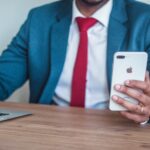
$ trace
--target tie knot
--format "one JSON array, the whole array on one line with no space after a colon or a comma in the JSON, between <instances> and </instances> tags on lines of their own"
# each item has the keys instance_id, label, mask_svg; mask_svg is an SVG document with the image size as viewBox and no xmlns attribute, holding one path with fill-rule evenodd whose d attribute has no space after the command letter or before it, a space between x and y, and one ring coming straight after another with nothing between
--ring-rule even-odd
<instances>
[{"instance_id":1,"label":"tie knot","mask_svg":"<svg viewBox=\"0 0 150 150\"><path fill-rule=\"evenodd\" d=\"M87 18L77 17L76 19L80 32L84 32L82 31L87 32L89 28L90 28L97 23L97 20L93 18Z\"/></svg>"}]
</instances>

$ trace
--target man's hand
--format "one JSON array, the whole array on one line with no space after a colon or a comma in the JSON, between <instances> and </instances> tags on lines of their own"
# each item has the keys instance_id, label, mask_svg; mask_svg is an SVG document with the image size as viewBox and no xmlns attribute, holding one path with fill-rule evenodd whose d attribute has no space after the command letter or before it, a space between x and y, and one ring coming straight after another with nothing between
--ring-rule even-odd
<instances>
[{"instance_id":1,"label":"man's hand","mask_svg":"<svg viewBox=\"0 0 150 150\"><path fill-rule=\"evenodd\" d=\"M148 71L146 74L145 81L139 81L135 80L125 81L125 85L115 85L115 90L117 90L117 91L125 94L135 99L139 102L139 105L135 105L131 103L128 102L120 97L119 97L115 95L112 98L115 102L121 105L127 109L128 111L121 112L121 114L125 117L138 123L141 123L146 121L149 120L150 114L150 79Z\"/></svg>"}]
</instances>

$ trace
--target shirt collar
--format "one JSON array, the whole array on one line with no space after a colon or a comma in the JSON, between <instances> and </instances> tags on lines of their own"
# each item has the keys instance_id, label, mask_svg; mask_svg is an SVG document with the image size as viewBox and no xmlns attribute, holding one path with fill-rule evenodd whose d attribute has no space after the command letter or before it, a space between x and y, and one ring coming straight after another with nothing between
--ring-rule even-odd
<instances>
[{"instance_id":1,"label":"shirt collar","mask_svg":"<svg viewBox=\"0 0 150 150\"><path fill-rule=\"evenodd\" d=\"M91 17L94 18L100 22L103 26L108 27L109 21L110 16L113 4L113 1L111 0L109 0L105 5L94 13ZM76 0L74 0L73 3L73 12L72 23L75 21L76 17L81 17L85 18L85 16L81 13L77 7L76 2Z\"/></svg>"}]
</instances>

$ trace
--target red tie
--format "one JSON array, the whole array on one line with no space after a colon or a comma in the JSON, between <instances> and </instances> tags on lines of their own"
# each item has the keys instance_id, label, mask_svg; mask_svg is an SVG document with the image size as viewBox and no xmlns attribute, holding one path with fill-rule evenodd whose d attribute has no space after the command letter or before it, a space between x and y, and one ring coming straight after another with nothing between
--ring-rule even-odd
<instances>
[{"instance_id":1,"label":"red tie","mask_svg":"<svg viewBox=\"0 0 150 150\"><path fill-rule=\"evenodd\" d=\"M71 97L71 104L69 105L76 107L84 107L85 105L85 101L86 83L87 66L88 54L88 37L87 33L88 29L94 25L97 21L96 19L92 18L84 18L78 17L76 19L80 33L80 40L77 54L76 59L75 66L74 66L72 82Z\"/></svg>"}]
</instances>

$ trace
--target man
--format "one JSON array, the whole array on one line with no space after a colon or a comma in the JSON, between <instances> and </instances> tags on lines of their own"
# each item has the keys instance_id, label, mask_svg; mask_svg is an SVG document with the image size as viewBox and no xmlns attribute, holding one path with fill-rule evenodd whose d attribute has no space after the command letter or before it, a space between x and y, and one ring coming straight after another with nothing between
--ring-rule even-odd
<instances>
[{"instance_id":1,"label":"man","mask_svg":"<svg viewBox=\"0 0 150 150\"><path fill-rule=\"evenodd\" d=\"M50 104L55 103L61 106L73 106L91 108L104 109L108 107L109 93L111 81L112 69L112 62L113 54L117 51L146 51L149 55L150 47L150 6L131 0L65 0L34 9L30 13L27 20L21 28L19 32L6 51L4 51L0 59L0 99L3 100L7 98L11 93L22 85L28 78L30 82L30 102L33 103ZM138 100L141 105L134 105L125 101L121 98L113 95L113 100L125 107L129 111L120 113L124 116L129 119L140 123L148 120L150 115L150 81L148 73L147 74L144 82L140 81L126 81L125 86L117 85L116 84L115 89L128 95ZM147 69L150 71L150 58L149 60ZM131 90L131 88L138 89L138 90ZM139 90L143 90L142 94Z\"/></svg>"}]
</instances>

